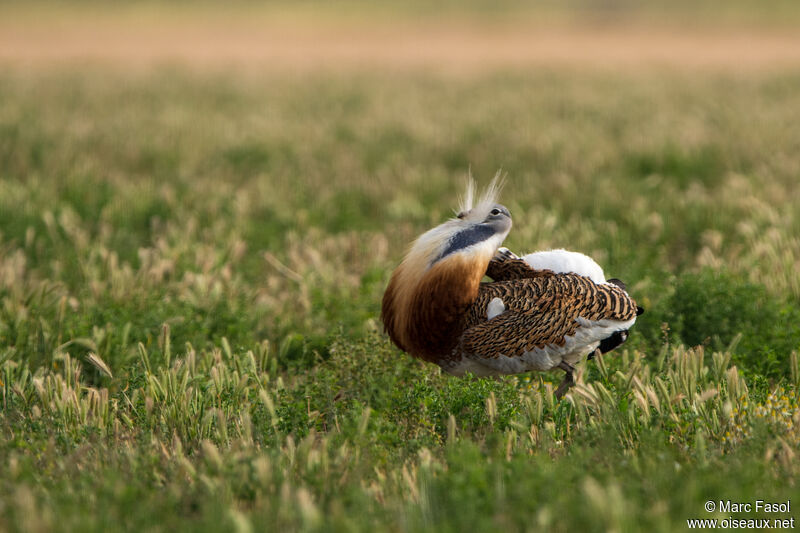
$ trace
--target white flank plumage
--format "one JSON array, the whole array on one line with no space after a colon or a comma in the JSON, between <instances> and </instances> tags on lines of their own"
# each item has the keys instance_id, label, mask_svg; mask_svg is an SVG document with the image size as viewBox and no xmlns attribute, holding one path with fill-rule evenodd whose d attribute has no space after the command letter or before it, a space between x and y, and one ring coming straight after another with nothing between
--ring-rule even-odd
<instances>
[{"instance_id":1,"label":"white flank plumage","mask_svg":"<svg viewBox=\"0 0 800 533\"><path fill-rule=\"evenodd\" d=\"M489 303L487 307L487 319L490 320L501 314L505 311L505 306L502 299L496 297L492 299Z\"/></svg>"},{"instance_id":2,"label":"white flank plumage","mask_svg":"<svg viewBox=\"0 0 800 533\"><path fill-rule=\"evenodd\" d=\"M442 367L444 371L452 375L461 376L468 372L480 377L487 376L524 373L530 371L546 371L556 368L562 361L573 365L597 348L601 340L618 331L630 329L636 319L625 321L607 320L591 321L580 319L581 325L574 334L565 337L563 345L554 344L524 352L521 356L510 357L500 353L494 357L468 356Z\"/></svg>"},{"instance_id":3,"label":"white flank plumage","mask_svg":"<svg viewBox=\"0 0 800 533\"><path fill-rule=\"evenodd\" d=\"M573 273L590 278L594 283L601 284L606 283L603 269L590 257L578 252L569 251L562 249L551 250L534 252L526 255L521 258L533 268L539 270L545 269L553 271L557 273Z\"/></svg>"}]
</instances>

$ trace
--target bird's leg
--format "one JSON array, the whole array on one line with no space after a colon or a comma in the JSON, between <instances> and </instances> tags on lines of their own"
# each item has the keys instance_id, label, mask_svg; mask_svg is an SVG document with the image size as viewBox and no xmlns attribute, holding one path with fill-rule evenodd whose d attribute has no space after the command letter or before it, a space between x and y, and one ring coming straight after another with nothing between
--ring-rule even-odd
<instances>
[{"instance_id":1,"label":"bird's leg","mask_svg":"<svg viewBox=\"0 0 800 533\"><path fill-rule=\"evenodd\" d=\"M575 367L563 361L557 366L562 369L567 373L559 386L555 392L555 397L560 400L570 387L574 385L573 372L575 371Z\"/></svg>"}]
</instances>

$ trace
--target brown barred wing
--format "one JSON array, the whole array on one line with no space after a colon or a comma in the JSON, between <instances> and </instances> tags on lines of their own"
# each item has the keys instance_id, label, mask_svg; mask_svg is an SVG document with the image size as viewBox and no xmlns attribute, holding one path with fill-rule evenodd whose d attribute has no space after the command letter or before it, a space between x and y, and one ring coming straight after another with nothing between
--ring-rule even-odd
<instances>
[{"instance_id":1,"label":"brown barred wing","mask_svg":"<svg viewBox=\"0 0 800 533\"><path fill-rule=\"evenodd\" d=\"M565 337L574 334L578 324L567 314L559 310L546 313L535 308L525 313L506 311L495 318L477 325L465 331L462 337L460 347L462 354L487 358L493 358L503 355L507 357L517 357L536 348L544 348L553 344L564 344Z\"/></svg>"},{"instance_id":2,"label":"brown barred wing","mask_svg":"<svg viewBox=\"0 0 800 533\"><path fill-rule=\"evenodd\" d=\"M487 270L486 275L497 282L518 279L554 276L554 273L550 270L538 270L534 269L524 260L516 257L512 258L502 255L497 255L490 260Z\"/></svg>"},{"instance_id":3,"label":"brown barred wing","mask_svg":"<svg viewBox=\"0 0 800 533\"><path fill-rule=\"evenodd\" d=\"M629 327L636 315L636 304L621 288L608 284L597 285L585 277L572 274L556 274L546 277L540 277L482 284L479 297L469 310L460 345L460 353L487 358L500 356L515 357L527 352L552 346L565 346L568 337L573 337L586 345L602 340L616 327ZM488 321L486 311L490 302L500 298L504 311Z\"/></svg>"}]
</instances>

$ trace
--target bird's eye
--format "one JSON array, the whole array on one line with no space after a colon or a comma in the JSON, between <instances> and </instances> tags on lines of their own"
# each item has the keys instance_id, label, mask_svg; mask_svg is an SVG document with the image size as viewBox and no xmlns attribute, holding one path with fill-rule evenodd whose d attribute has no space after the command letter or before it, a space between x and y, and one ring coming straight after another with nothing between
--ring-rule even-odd
<instances>
[{"instance_id":1,"label":"bird's eye","mask_svg":"<svg viewBox=\"0 0 800 533\"><path fill-rule=\"evenodd\" d=\"M490 214L495 216L499 214L500 214L500 210L496 208L491 210Z\"/></svg>"},{"instance_id":2,"label":"bird's eye","mask_svg":"<svg viewBox=\"0 0 800 533\"><path fill-rule=\"evenodd\" d=\"M466 215L466 212L462 211L455 216L459 219L463 219Z\"/></svg>"}]
</instances>

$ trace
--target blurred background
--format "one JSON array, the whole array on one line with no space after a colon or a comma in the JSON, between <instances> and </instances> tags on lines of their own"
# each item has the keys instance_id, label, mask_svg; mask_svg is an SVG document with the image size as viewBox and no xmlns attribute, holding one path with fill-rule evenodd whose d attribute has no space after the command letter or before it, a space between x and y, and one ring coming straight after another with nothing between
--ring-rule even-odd
<instances>
[{"instance_id":1,"label":"blurred background","mask_svg":"<svg viewBox=\"0 0 800 533\"><path fill-rule=\"evenodd\" d=\"M174 62L195 67L308 70L352 67L388 69L414 67L453 71L508 67L561 66L588 68L654 65L675 67L764 68L798 64L797 26L800 10L792 0L673 1L584 0L527 2L507 1L425 2L311 1L289 2L92 2L28 2L9 0L0 7L0 59L17 65L38 66L75 62L111 65L124 70Z\"/></svg>"},{"instance_id":2,"label":"blurred background","mask_svg":"<svg viewBox=\"0 0 800 533\"><path fill-rule=\"evenodd\" d=\"M340 332L357 335L377 329L380 298L388 276L414 237L451 214L469 171L484 184L500 169L508 178L503 200L511 209L516 225L505 244L521 252L561 246L591 254L650 308L632 341L655 350L664 339L725 346L763 307L783 310L785 297L800 298L798 188L800 141L800 4L795 1L711 1L375 2L349 0L284 2L3 2L0 6L0 228L7 263L5 285L23 302L32 288L53 282L59 299L75 303L69 325L31 325L29 342L54 349L60 340L89 336L95 327L119 329L130 323L130 338L116 356L127 362L137 341L154 342L164 322L172 323L176 340L212 345L223 337L242 346L267 338L303 362L327 352L330 338ZM753 336L777 338L760 365L775 370L779 357L800 333L781 329L765 318ZM709 290L724 300L738 286L741 294L716 306L720 316L700 316ZM752 290L777 299L729 319L726 309L753 303ZM736 282L693 277L708 269ZM699 306L682 309L688 291ZM41 316L58 316L56 304Z\"/></svg>"},{"instance_id":3,"label":"blurred background","mask_svg":"<svg viewBox=\"0 0 800 533\"><path fill-rule=\"evenodd\" d=\"M771 368L799 334L760 319L763 329L748 323L766 307L778 312L800 296L798 189L800 141L800 3L790 0L712 2L708 1L378 2L346 0L337 2L115 2L5 1L0 6L0 229L7 265L4 285L23 301L34 287L53 282L61 300L75 303L70 325L31 325L29 342L54 348L60 339L89 336L93 328L130 328L131 338L116 356L127 362L136 341L154 342L162 324L169 321L178 340L212 345L224 337L243 346L266 337L302 361L327 352L330 337L342 331L358 335L378 329L379 301L388 276L412 238L450 215L469 171L484 184L500 169L509 176L503 197L516 222L506 244L520 252L560 246L591 254L650 308L632 342L654 349L665 339L724 346L744 327L777 339L760 365ZM735 293L717 306L720 315L707 318L698 302ZM728 320L726 309L739 307L738 298L751 310ZM694 278L707 270L735 281ZM59 314L57 306L40 310L44 317Z\"/></svg>"},{"instance_id":4,"label":"blurred background","mask_svg":"<svg viewBox=\"0 0 800 533\"><path fill-rule=\"evenodd\" d=\"M800 0L791 0L337 1L1 1L0 6L0 436L0 531L268 531L531 531L677 531L718 497L742 502L799 500L800 395ZM588 389L556 404L546 385L563 379L560 372L497 379L457 380L398 351L380 330L380 302L389 277L413 238L452 215L469 173L483 186L500 170L507 178L501 197L515 224L504 244L517 253L564 247L591 255L646 308L623 348L579 367Z\"/></svg>"}]
</instances>

